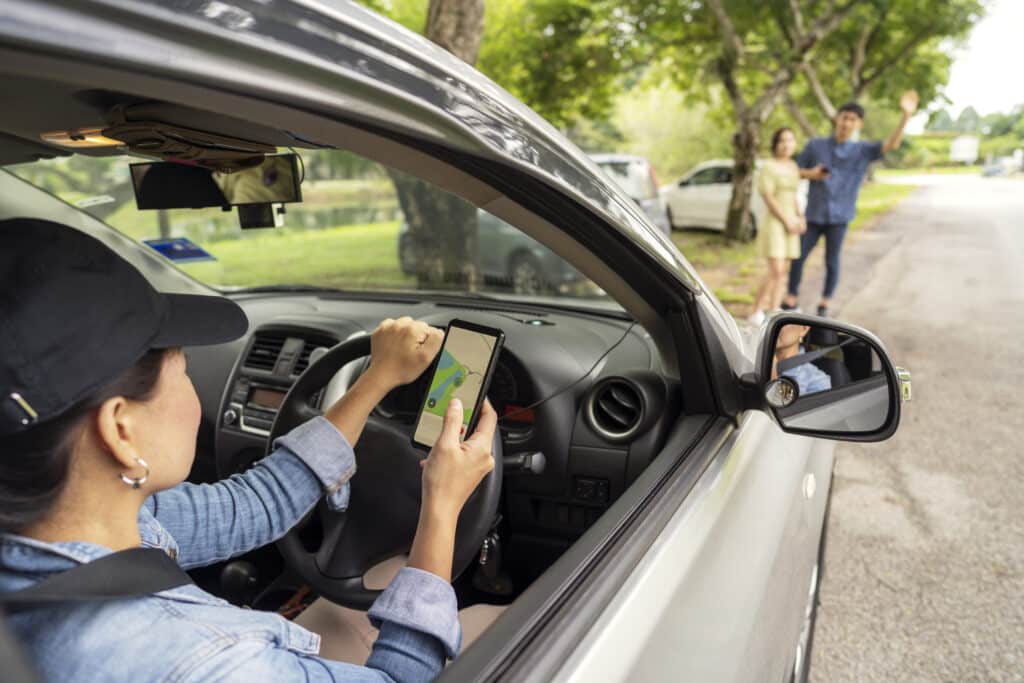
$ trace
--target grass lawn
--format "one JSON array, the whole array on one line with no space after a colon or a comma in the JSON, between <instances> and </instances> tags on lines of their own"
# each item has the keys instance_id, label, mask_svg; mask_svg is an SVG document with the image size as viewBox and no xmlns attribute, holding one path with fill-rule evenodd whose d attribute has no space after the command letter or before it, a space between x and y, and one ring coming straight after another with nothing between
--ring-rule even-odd
<instances>
[{"instance_id":1,"label":"grass lawn","mask_svg":"<svg viewBox=\"0 0 1024 683\"><path fill-rule=\"evenodd\" d=\"M933 175L979 174L983 168L979 165L971 165L969 166L950 166L919 168L884 168L878 169L875 173L876 177L881 178L894 178L907 176L926 175Z\"/></svg>"},{"instance_id":2,"label":"grass lawn","mask_svg":"<svg viewBox=\"0 0 1024 683\"><path fill-rule=\"evenodd\" d=\"M757 286L765 271L765 264L757 257L755 242L742 243L729 241L720 232L707 230L688 230L673 232L673 240L680 250L694 266L717 296L734 315L745 315L748 307L753 301ZM870 183L863 186L858 199L857 216L850 226L850 231L855 232L873 224L877 218L894 207L914 190L916 186L876 183Z\"/></svg>"},{"instance_id":3,"label":"grass lawn","mask_svg":"<svg viewBox=\"0 0 1024 683\"><path fill-rule=\"evenodd\" d=\"M415 288L415 279L402 274L399 267L397 242L399 222L392 222L342 226L322 230L296 231L279 230L247 234L238 239L215 242L205 247L218 261L181 264L181 269L203 282L216 285L242 286L295 283L344 288L386 287Z\"/></svg>"}]
</instances>

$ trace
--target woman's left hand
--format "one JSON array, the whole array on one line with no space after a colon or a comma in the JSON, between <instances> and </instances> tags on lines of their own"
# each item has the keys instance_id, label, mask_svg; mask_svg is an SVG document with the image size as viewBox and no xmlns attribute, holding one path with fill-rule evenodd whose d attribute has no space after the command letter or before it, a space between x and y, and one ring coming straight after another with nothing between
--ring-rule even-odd
<instances>
[{"instance_id":1,"label":"woman's left hand","mask_svg":"<svg viewBox=\"0 0 1024 683\"><path fill-rule=\"evenodd\" d=\"M440 351L444 336L444 331L406 316L395 320L385 319L372 334L370 368L366 373L373 376L388 389L414 381L424 372Z\"/></svg>"}]
</instances>

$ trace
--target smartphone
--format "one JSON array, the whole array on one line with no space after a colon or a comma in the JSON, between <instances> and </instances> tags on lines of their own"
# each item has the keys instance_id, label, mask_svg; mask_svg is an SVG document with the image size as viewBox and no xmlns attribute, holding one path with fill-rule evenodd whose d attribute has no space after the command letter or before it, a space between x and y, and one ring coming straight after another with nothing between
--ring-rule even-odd
<instances>
[{"instance_id":1,"label":"smartphone","mask_svg":"<svg viewBox=\"0 0 1024 683\"><path fill-rule=\"evenodd\" d=\"M444 417L451 399L457 397L462 401L463 415L460 441L472 433L476 426L482 405L492 377L496 360L504 341L504 333L500 329L487 327L456 319L451 321L447 329L440 353L429 372L430 380L426 395L422 401L412 440L414 445L426 449L432 448L441 433Z\"/></svg>"}]
</instances>

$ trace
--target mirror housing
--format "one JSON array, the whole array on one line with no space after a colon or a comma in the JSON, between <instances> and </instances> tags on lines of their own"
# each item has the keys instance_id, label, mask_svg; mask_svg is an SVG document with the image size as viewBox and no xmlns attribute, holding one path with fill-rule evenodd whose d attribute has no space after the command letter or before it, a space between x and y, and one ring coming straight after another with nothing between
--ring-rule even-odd
<instances>
[{"instance_id":1,"label":"mirror housing","mask_svg":"<svg viewBox=\"0 0 1024 683\"><path fill-rule=\"evenodd\" d=\"M910 373L894 365L880 340L864 329L837 321L804 314L783 313L772 317L762 329L755 377L744 377L748 406L767 411L785 432L828 439L865 442L883 441L894 434L899 424L901 403L910 400Z\"/></svg>"}]
</instances>

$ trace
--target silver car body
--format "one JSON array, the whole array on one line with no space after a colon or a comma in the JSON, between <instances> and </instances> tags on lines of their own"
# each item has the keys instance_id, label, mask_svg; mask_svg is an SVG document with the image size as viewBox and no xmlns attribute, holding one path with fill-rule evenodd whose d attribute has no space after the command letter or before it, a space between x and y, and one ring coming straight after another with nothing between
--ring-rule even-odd
<instances>
[{"instance_id":1,"label":"silver car body","mask_svg":"<svg viewBox=\"0 0 1024 683\"><path fill-rule=\"evenodd\" d=\"M728 406L724 385L753 370L756 338L747 339L679 251L627 195L609 181L596 164L544 121L489 80L420 37L351 3L302 0L274 3L114 2L5 2L0 23L0 61L9 72L107 78L113 87L190 99L215 112L238 112L281 129L319 130L325 138L350 135L359 152L431 177L523 230L571 262L621 303L654 339L666 377L683 376L670 332L690 324L719 366L699 370L716 376L717 405ZM647 680L768 681L788 679L797 655L818 556L833 459L830 443L787 435L764 413L734 409L730 413L683 416L663 449L620 500L467 651L441 677L447 680L521 680L628 681ZM628 255L643 266L626 273L613 267L621 256L585 250L572 224L557 225L525 200L504 195L457 164L423 152L430 149L468 155L514 171L596 218L603 236L630 245ZM684 316L644 298L643 278L655 278L693 304Z\"/></svg>"}]
</instances>

